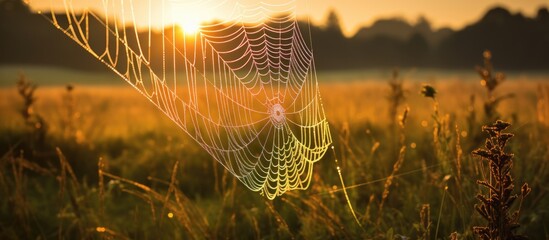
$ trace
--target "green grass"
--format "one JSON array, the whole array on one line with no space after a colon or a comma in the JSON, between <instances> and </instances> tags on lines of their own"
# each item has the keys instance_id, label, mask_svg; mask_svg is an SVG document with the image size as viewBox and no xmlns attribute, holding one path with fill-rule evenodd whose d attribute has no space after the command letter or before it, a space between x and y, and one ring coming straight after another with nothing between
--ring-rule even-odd
<instances>
[{"instance_id":1,"label":"green grass","mask_svg":"<svg viewBox=\"0 0 549 240\"><path fill-rule=\"evenodd\" d=\"M404 81L406 101L397 108L400 115L409 106L406 124L399 131L390 118L390 86L382 82L321 83L322 98L333 136L336 156L330 151L315 167L311 188L304 191L293 191L271 201L248 190L140 95L129 87L76 87L73 92L74 112L69 119L75 129L67 130L67 106L64 87L37 88L33 111L41 115L48 124L48 133L43 144L29 138L30 131L18 111L24 105L14 88L0 89L0 181L0 235L2 239L73 238L187 239L191 238L282 239L292 238L319 239L333 238L344 239L393 239L403 235L415 240L423 237L447 239L455 231L462 239L473 239L472 227L483 225L483 218L473 210L481 190L475 181L486 178L488 171L479 158L471 155L471 151L485 144L481 126L487 124L483 115L484 90L478 83L451 81L429 82L437 89L438 115L434 113L432 100L420 96L421 83ZM549 177L549 122L540 118L549 101L537 88L540 83L529 81L509 81L501 85L495 93L514 93L516 97L502 101L497 110L501 118L514 124L508 131L516 135L508 145L508 151L515 154L513 172L516 187L527 181L533 191L522 203L519 232L528 234L531 239L543 239L548 237L549 203L546 184ZM360 224L354 219L343 193L335 162L337 156L349 198ZM405 147L403 158L395 169L401 147ZM470 103L470 95L476 95L474 103Z\"/></svg>"}]
</instances>

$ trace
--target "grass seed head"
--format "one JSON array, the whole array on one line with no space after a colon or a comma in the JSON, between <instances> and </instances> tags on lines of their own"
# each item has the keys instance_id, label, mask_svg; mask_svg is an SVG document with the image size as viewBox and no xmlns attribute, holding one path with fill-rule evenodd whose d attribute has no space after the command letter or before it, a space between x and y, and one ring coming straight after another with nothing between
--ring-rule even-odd
<instances>
[{"instance_id":1,"label":"grass seed head","mask_svg":"<svg viewBox=\"0 0 549 240\"><path fill-rule=\"evenodd\" d=\"M421 94L425 97L435 99L436 97L437 92L435 88L427 84L426 84L422 86Z\"/></svg>"}]
</instances>

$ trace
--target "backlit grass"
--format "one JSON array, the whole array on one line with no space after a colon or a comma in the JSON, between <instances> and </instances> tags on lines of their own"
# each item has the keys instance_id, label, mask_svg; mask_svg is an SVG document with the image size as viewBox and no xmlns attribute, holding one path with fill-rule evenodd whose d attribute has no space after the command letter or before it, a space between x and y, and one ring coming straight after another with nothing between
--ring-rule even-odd
<instances>
[{"instance_id":1,"label":"backlit grass","mask_svg":"<svg viewBox=\"0 0 549 240\"><path fill-rule=\"evenodd\" d=\"M32 109L48 123L48 131L43 143L29 137L30 131L19 111L24 103L14 87L0 89L0 168L0 235L4 239L31 238L128 238L135 239L176 238L235 238L240 239L333 238L354 239L359 238L392 239L404 236L414 239L448 238L452 234L466 239L473 238L473 226L483 225L483 219L474 209L480 189L476 179L486 179L489 173L482 160L470 154L472 150L484 146L484 136L481 127L490 123L484 114L485 91L479 82L440 81L426 81L436 89L437 113L433 108L433 101L420 95L424 82L403 82L405 101L396 105L396 114L401 116L408 107L405 125L393 124L391 109L395 106L390 99L391 87L385 82L322 83L321 87L322 99L334 139L335 156L331 151L315 167L312 185L307 191L294 191L272 201L248 190L146 100L130 87L121 86L89 87L76 86L70 92L64 87L38 87ZM549 135L546 110L547 102L546 86L539 82L510 80L497 88L499 94L513 93L515 97L501 102L496 110L501 119L513 123L507 131L516 135L507 146L509 151L515 154L512 172L517 187L528 181L532 191L522 204L519 233L525 233L535 240L548 237L549 206L546 183L549 178ZM336 156L357 221L350 211L334 161Z\"/></svg>"}]
</instances>

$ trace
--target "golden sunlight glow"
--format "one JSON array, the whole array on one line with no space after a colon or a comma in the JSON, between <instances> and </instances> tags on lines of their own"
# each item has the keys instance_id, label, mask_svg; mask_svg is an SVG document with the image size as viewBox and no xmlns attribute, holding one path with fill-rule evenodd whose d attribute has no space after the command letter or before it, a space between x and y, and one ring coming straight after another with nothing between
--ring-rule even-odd
<instances>
[{"instance_id":1,"label":"golden sunlight glow","mask_svg":"<svg viewBox=\"0 0 549 240\"><path fill-rule=\"evenodd\" d=\"M535 14L540 6L547 6L547 0L529 0L525 1L513 0L462 0L457 4L449 4L449 1L432 0L414 1L386 1L364 0L360 1L348 0L335 1L331 0L297 0L296 3L303 12L298 12L299 17L309 15L312 22L316 24L322 24L326 21L327 13L332 8L339 15L344 33L352 37L361 26L373 24L377 19L399 17L415 22L418 16L424 16L429 19L435 28L448 26L456 29L475 21L484 14L489 7L498 5L505 6L513 12L521 11L529 15ZM160 6L159 2L168 2L167 9L175 8L178 17L181 10L192 9L200 15L200 22L216 19L225 19L232 13L233 7L222 7L216 12L212 12L217 5L230 6L230 2L255 2L251 0L174 0L152 1L134 0L136 9L136 16L148 16L150 2L154 2L153 6ZM64 1L52 0L27 0L35 11L64 11ZM72 0L71 3L76 11L83 9L92 9L98 11L104 9L103 3L117 1L81 0ZM152 24L158 28L162 22L161 11L158 7L153 10ZM149 23L148 17L137 17L137 25L146 27Z\"/></svg>"},{"instance_id":2,"label":"golden sunlight glow","mask_svg":"<svg viewBox=\"0 0 549 240\"><path fill-rule=\"evenodd\" d=\"M181 27L186 35L191 35L196 33L200 31L202 19L192 16L185 16L187 17L182 17L175 19L175 24Z\"/></svg>"},{"instance_id":3,"label":"golden sunlight glow","mask_svg":"<svg viewBox=\"0 0 549 240\"><path fill-rule=\"evenodd\" d=\"M172 11L171 15L173 23L178 26L182 28L185 35L192 35L197 33L200 31L202 23L207 22L212 20L213 16L212 16L214 9L208 4L193 4L193 2L188 3L174 0L170 7Z\"/></svg>"}]
</instances>

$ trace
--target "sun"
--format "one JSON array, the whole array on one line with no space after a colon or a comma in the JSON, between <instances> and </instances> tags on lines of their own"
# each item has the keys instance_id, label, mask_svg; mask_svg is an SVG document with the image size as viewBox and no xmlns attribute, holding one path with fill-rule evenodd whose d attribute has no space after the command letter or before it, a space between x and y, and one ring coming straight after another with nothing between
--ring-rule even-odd
<instances>
[{"instance_id":1,"label":"sun","mask_svg":"<svg viewBox=\"0 0 549 240\"><path fill-rule=\"evenodd\" d=\"M194 35L200 32L202 27L204 27L204 23L206 23L210 21L217 16L217 12L216 7L220 4L216 1L212 0L170 0L171 5L169 7L171 10L171 18L174 24L180 27L184 35Z\"/></svg>"},{"instance_id":2,"label":"sun","mask_svg":"<svg viewBox=\"0 0 549 240\"><path fill-rule=\"evenodd\" d=\"M202 27L202 23L206 19L203 19L200 15L192 13L188 13L190 14L182 14L182 15L175 18L175 24L182 28L185 35L193 35L199 32L200 32L200 28Z\"/></svg>"},{"instance_id":3,"label":"sun","mask_svg":"<svg viewBox=\"0 0 549 240\"><path fill-rule=\"evenodd\" d=\"M199 32L201 28L201 24L203 20L197 17L189 16L184 16L186 17L181 17L176 19L175 24L181 27L186 35L190 35L195 34Z\"/></svg>"}]
</instances>

